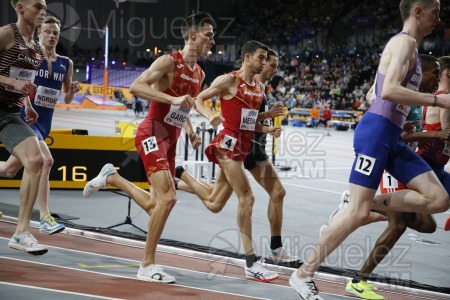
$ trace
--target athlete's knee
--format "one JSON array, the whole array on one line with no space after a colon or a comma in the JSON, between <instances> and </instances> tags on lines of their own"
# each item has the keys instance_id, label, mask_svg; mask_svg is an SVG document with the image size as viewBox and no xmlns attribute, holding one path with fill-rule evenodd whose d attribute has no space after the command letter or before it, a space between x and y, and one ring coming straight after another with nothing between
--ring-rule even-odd
<instances>
[{"instance_id":1,"label":"athlete's knee","mask_svg":"<svg viewBox=\"0 0 450 300\"><path fill-rule=\"evenodd\" d=\"M437 225L435 219L430 215L427 216L429 217L422 216L416 217L416 214L413 214L413 217L407 219L407 227L422 233L433 233L436 231Z\"/></svg>"},{"instance_id":2,"label":"athlete's knee","mask_svg":"<svg viewBox=\"0 0 450 300\"><path fill-rule=\"evenodd\" d=\"M171 211L175 205L177 201L176 197L175 196L165 195L165 196L159 199L159 203L162 208L167 210Z\"/></svg>"},{"instance_id":3,"label":"athlete's knee","mask_svg":"<svg viewBox=\"0 0 450 300\"><path fill-rule=\"evenodd\" d=\"M43 168L46 169L50 170L54 163L54 161L53 157L49 156L50 157L44 157L43 164Z\"/></svg>"},{"instance_id":4,"label":"athlete's knee","mask_svg":"<svg viewBox=\"0 0 450 300\"><path fill-rule=\"evenodd\" d=\"M216 214L222 211L222 210L224 206L223 204L219 203L211 203L207 205L207 207L211 212Z\"/></svg>"},{"instance_id":5,"label":"athlete's knee","mask_svg":"<svg viewBox=\"0 0 450 300\"><path fill-rule=\"evenodd\" d=\"M427 201L427 212L431 214L440 213L444 212L448 210L450 206L450 202L449 197L447 193L438 193L434 195L434 197Z\"/></svg>"},{"instance_id":6,"label":"athlete's knee","mask_svg":"<svg viewBox=\"0 0 450 300\"><path fill-rule=\"evenodd\" d=\"M24 168L29 171L34 172L41 172L44 164L44 159L43 155L39 153L39 155L34 155L31 157L27 157L23 163Z\"/></svg>"}]
</instances>

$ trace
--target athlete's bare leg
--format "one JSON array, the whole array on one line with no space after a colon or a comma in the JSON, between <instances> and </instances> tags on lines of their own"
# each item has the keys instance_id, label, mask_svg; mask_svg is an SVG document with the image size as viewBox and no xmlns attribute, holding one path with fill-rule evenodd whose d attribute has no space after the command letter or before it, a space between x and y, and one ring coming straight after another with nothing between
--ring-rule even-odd
<instances>
[{"instance_id":1,"label":"athlete's bare leg","mask_svg":"<svg viewBox=\"0 0 450 300\"><path fill-rule=\"evenodd\" d=\"M125 193L139 205L143 210L147 212L147 214L151 215L156 205L156 200L151 193L137 186L131 182L122 177L119 173L114 173L109 175L106 180L107 184L115 187L119 189Z\"/></svg>"},{"instance_id":2,"label":"athlete's bare leg","mask_svg":"<svg viewBox=\"0 0 450 300\"><path fill-rule=\"evenodd\" d=\"M20 160L13 155L10 155L10 156L7 161L0 161L0 177L11 178L15 177L17 173L17 172L21 170L23 166Z\"/></svg>"},{"instance_id":3,"label":"athlete's bare leg","mask_svg":"<svg viewBox=\"0 0 450 300\"><path fill-rule=\"evenodd\" d=\"M387 194L379 195L374 198L372 208L376 209L385 210L411 212L418 212L432 214L446 211L449 207L450 203L449 197L446 191L433 171L430 171L417 176L407 183L408 189L402 190Z\"/></svg>"},{"instance_id":4,"label":"athlete's bare leg","mask_svg":"<svg viewBox=\"0 0 450 300\"><path fill-rule=\"evenodd\" d=\"M44 157L44 161L43 166L41 177L40 176L39 188L37 196L38 201L40 210L40 216L41 218L45 216L50 214L48 206L50 192L49 179L50 171L54 161L49 149L45 141L39 141L39 145L42 153Z\"/></svg>"},{"instance_id":5,"label":"athlete's bare leg","mask_svg":"<svg viewBox=\"0 0 450 300\"><path fill-rule=\"evenodd\" d=\"M156 199L156 205L153 211L150 219L146 241L145 252L142 266L145 267L155 263L155 256L157 245L159 241L167 220L171 211L176 203L176 193L173 178L169 170L161 170L151 175L150 179L152 183L151 190L151 196Z\"/></svg>"},{"instance_id":6,"label":"athlete's bare leg","mask_svg":"<svg viewBox=\"0 0 450 300\"><path fill-rule=\"evenodd\" d=\"M18 217L18 223L16 229L15 234L19 234L28 230L33 207L35 203L38 191L40 178L43 166L43 156L40 149L37 137L28 137L13 149L13 155L19 159L24 168L20 189L20 205Z\"/></svg>"},{"instance_id":7,"label":"athlete's bare leg","mask_svg":"<svg viewBox=\"0 0 450 300\"><path fill-rule=\"evenodd\" d=\"M299 269L298 276L302 278L308 277L312 277L319 266L331 252L333 252L351 233L364 224L370 213L370 208L372 200L375 196L376 190L367 188L354 184L350 184L350 200L348 206L342 212L332 219L330 224L323 232L314 250L310 254L304 263Z\"/></svg>"},{"instance_id":8,"label":"athlete's bare leg","mask_svg":"<svg viewBox=\"0 0 450 300\"><path fill-rule=\"evenodd\" d=\"M253 168L249 170L255 179L266 191L270 196L268 208L268 217L270 224L271 236L281 236L283 217L283 202L286 192L280 180L274 167L270 162L266 160L258 164Z\"/></svg>"}]
</instances>

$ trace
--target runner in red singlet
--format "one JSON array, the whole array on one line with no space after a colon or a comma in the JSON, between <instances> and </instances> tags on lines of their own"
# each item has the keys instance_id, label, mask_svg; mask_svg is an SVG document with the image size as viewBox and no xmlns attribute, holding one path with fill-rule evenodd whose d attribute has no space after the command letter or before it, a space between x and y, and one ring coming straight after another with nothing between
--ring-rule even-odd
<instances>
[{"instance_id":1,"label":"runner in red singlet","mask_svg":"<svg viewBox=\"0 0 450 300\"><path fill-rule=\"evenodd\" d=\"M176 278L164 272L161 266L156 264L155 258L156 248L166 222L171 211L176 202L176 195L174 183L175 159L176 144L182 128L186 130L194 148L198 147L200 143L199 137L193 130L192 125L188 117L190 109L194 106L194 98L199 93L204 77L204 73L196 62L200 56L205 56L214 44L213 19L208 13L200 13L187 17L181 30L185 41L185 45L182 51L160 57L140 76L131 85L130 92L139 98L151 100L149 112L145 119L139 126L136 136L136 147L144 164L146 174L151 186L150 193L134 185L119 175L113 165L107 164L103 167L98 176L86 184L83 196L88 197L100 189L110 185L117 187L128 195L140 206L151 215L146 243L144 258L137 275L139 279L148 281L166 283L174 283Z\"/></svg>"}]
</instances>

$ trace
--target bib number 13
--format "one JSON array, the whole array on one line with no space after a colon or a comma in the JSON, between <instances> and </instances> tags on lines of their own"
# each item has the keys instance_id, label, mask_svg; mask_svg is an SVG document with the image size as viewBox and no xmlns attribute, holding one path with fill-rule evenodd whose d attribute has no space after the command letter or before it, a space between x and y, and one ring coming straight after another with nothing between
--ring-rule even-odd
<instances>
[{"instance_id":1,"label":"bib number 13","mask_svg":"<svg viewBox=\"0 0 450 300\"><path fill-rule=\"evenodd\" d=\"M357 157L355 167L355 171L356 171L369 176L371 173L375 164L376 160L377 159L368 156L359 154Z\"/></svg>"},{"instance_id":2,"label":"bib number 13","mask_svg":"<svg viewBox=\"0 0 450 300\"><path fill-rule=\"evenodd\" d=\"M159 150L159 149L156 138L155 136L151 136L141 142L143 149L146 155L152 152Z\"/></svg>"}]
</instances>

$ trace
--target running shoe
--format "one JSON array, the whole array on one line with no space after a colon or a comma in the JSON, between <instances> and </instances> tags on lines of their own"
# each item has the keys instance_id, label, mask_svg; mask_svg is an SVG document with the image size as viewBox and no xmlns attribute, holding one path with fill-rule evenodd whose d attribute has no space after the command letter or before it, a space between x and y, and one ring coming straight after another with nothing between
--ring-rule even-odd
<instances>
[{"instance_id":1,"label":"running shoe","mask_svg":"<svg viewBox=\"0 0 450 300\"><path fill-rule=\"evenodd\" d=\"M383 300L386 299L382 296L374 292L374 290L378 290L374 284L370 284L363 280L350 280L346 286L345 291L363 299L379 300Z\"/></svg>"},{"instance_id":2,"label":"running shoe","mask_svg":"<svg viewBox=\"0 0 450 300\"><path fill-rule=\"evenodd\" d=\"M446 231L450 231L450 218L449 216L444 225L444 230Z\"/></svg>"},{"instance_id":3,"label":"running shoe","mask_svg":"<svg viewBox=\"0 0 450 300\"><path fill-rule=\"evenodd\" d=\"M48 252L48 250L46 246L39 244L32 234L27 231L19 234L14 234L11 238L8 244L9 247L13 249L24 251L30 254L37 255L42 255Z\"/></svg>"},{"instance_id":4,"label":"running shoe","mask_svg":"<svg viewBox=\"0 0 450 300\"><path fill-rule=\"evenodd\" d=\"M290 253L283 247L280 247L274 250L270 249L270 252L266 259L271 261L275 263L287 263L298 262L300 261L299 257L296 256Z\"/></svg>"},{"instance_id":5,"label":"running shoe","mask_svg":"<svg viewBox=\"0 0 450 300\"><path fill-rule=\"evenodd\" d=\"M313 279L309 277L302 279L298 278L297 274L297 270L295 270L292 274L289 280L289 283L295 290L299 295L301 299L306 300L324 300L324 299L320 297L319 292L317 288Z\"/></svg>"},{"instance_id":6,"label":"running shoe","mask_svg":"<svg viewBox=\"0 0 450 300\"><path fill-rule=\"evenodd\" d=\"M50 215L47 215L40 219L40 233L45 233L49 235L55 234L60 232L64 230L65 228L66 227L62 224L57 223L54 218Z\"/></svg>"},{"instance_id":7,"label":"running shoe","mask_svg":"<svg viewBox=\"0 0 450 300\"><path fill-rule=\"evenodd\" d=\"M153 282L162 283L168 284L176 282L175 277L174 277L165 273L161 265L160 265L153 264L146 267L145 268L141 265L137 274L137 278L141 280Z\"/></svg>"},{"instance_id":8,"label":"running shoe","mask_svg":"<svg viewBox=\"0 0 450 300\"><path fill-rule=\"evenodd\" d=\"M341 195L339 204L335 211L329 216L328 223L325 225L321 225L319 233L321 237L323 232L326 229L331 222L333 218L344 210L347 206L349 202L350 191L346 190Z\"/></svg>"},{"instance_id":9,"label":"running shoe","mask_svg":"<svg viewBox=\"0 0 450 300\"><path fill-rule=\"evenodd\" d=\"M106 182L107 177L112 174L117 173L117 171L112 164L109 163L104 165L99 174L93 179L86 184L83 191L83 197L88 198L94 193L101 189L105 189L107 185Z\"/></svg>"},{"instance_id":10,"label":"running shoe","mask_svg":"<svg viewBox=\"0 0 450 300\"><path fill-rule=\"evenodd\" d=\"M272 281L278 278L279 276L277 272L271 271L266 269L263 265L263 259L260 260L255 262L254 263L250 268L246 267L245 268L245 273L246 277L252 278L258 281L267 283Z\"/></svg>"}]
</instances>

